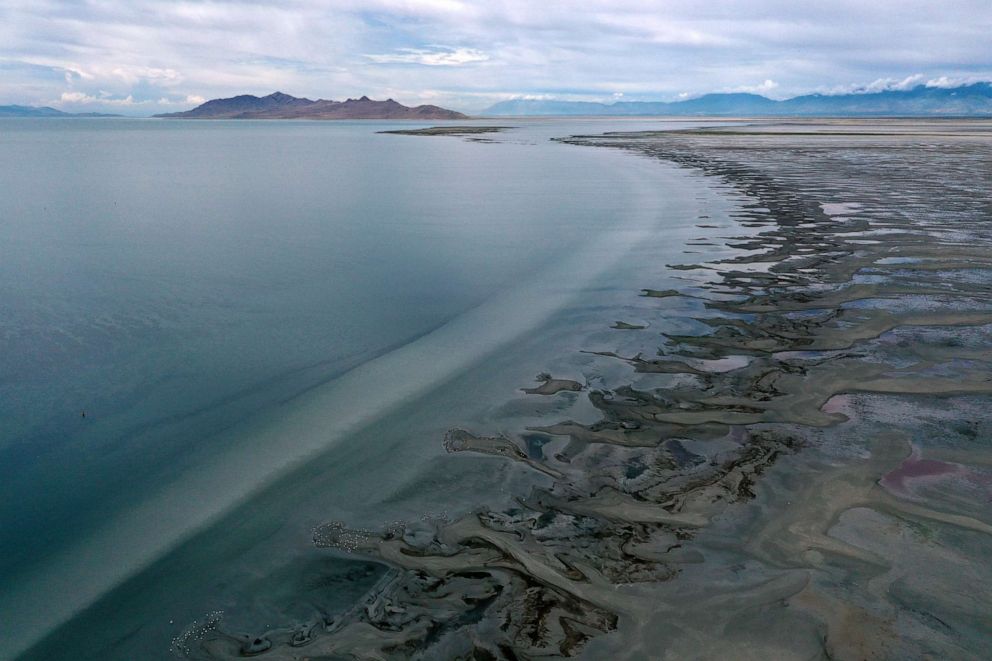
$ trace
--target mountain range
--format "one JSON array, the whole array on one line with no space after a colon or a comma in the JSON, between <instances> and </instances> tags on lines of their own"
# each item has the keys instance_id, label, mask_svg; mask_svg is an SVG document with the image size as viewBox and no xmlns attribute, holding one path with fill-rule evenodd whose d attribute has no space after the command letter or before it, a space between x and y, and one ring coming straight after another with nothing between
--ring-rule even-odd
<instances>
[{"instance_id":1,"label":"mountain range","mask_svg":"<svg viewBox=\"0 0 992 661\"><path fill-rule=\"evenodd\" d=\"M483 115L647 115L708 116L992 116L992 82L980 82L951 88L917 86L911 89L829 95L815 94L800 96L784 100L774 100L760 95L747 93L716 93L676 102L617 102L610 104L570 101L517 99L500 102L484 110Z\"/></svg>"},{"instance_id":2,"label":"mountain range","mask_svg":"<svg viewBox=\"0 0 992 661\"><path fill-rule=\"evenodd\" d=\"M813 94L778 100L751 93L715 93L675 102L617 102L610 104L576 101L517 99L500 102L484 110L482 114L491 116L562 115L632 116L637 115L693 116L835 116L969 116L992 117L992 82L979 82L955 87L933 87L920 85L911 89L837 94ZM340 101L300 98L278 92L263 97L244 95L208 101L188 111L155 115L162 118L209 119L382 119L443 120L468 119L465 114L433 105L405 106L392 99L377 101L365 97ZM119 115L99 113L69 113L49 107L9 105L0 107L0 117L70 118L75 117L115 117Z\"/></svg>"},{"instance_id":3,"label":"mountain range","mask_svg":"<svg viewBox=\"0 0 992 661\"><path fill-rule=\"evenodd\" d=\"M171 119L396 119L442 120L467 119L465 114L432 105L422 105L414 107L405 106L391 99L376 101L364 96L358 99L348 99L342 102L330 100L298 98L279 92L265 96L241 95L229 98L210 100L189 111L161 114L155 117Z\"/></svg>"},{"instance_id":4,"label":"mountain range","mask_svg":"<svg viewBox=\"0 0 992 661\"><path fill-rule=\"evenodd\" d=\"M0 117L26 117L49 118L92 117L117 117L118 115L99 113L68 113L49 107L42 107L15 105L9 105L7 106L0 106Z\"/></svg>"}]
</instances>

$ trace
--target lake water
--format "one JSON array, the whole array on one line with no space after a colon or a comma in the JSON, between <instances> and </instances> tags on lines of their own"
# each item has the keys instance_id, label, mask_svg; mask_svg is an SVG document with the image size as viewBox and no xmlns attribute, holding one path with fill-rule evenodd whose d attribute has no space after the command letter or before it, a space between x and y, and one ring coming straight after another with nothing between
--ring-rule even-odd
<instances>
[{"instance_id":1,"label":"lake water","mask_svg":"<svg viewBox=\"0 0 992 661\"><path fill-rule=\"evenodd\" d=\"M555 144L549 138L579 133L666 127L658 120L529 120L485 143L453 138L377 134L400 125L378 122L193 122L0 119L0 606L0 658L12 657L36 644L28 658L153 658L167 654L170 639L207 611L222 610L247 627L293 616L307 575L336 580L337 607L325 597L320 608L345 607L383 573L377 566L320 555L309 542L309 528L331 518L363 526L465 509L512 492L517 475L471 457L446 457L439 443L445 429L463 424L493 428L550 412L514 399L539 370L578 371L578 352L640 286L663 286L703 210L721 204L690 176L632 154Z\"/></svg>"}]
</instances>

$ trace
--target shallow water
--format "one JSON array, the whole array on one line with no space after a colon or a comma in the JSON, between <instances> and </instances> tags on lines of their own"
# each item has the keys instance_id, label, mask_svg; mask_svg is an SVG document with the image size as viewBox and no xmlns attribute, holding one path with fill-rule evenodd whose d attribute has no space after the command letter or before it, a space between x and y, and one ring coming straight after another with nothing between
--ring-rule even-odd
<instances>
[{"instance_id":1,"label":"shallow water","mask_svg":"<svg viewBox=\"0 0 992 661\"><path fill-rule=\"evenodd\" d=\"M462 423L514 424L549 413L513 397L537 372L559 366L543 363L587 342L606 314L624 314L624 297L636 298L637 276L652 287L665 283L664 262L678 261L700 215L724 204L688 175L631 155L551 143L548 138L576 133L665 127L658 121L529 121L489 142L375 134L398 125L373 122L164 122L137 120L5 120L0 125L0 457L5 467L0 513L0 656L15 654L99 599L97 605L35 653L41 658L115 658L162 653L189 621L217 608L255 628L293 610L291 585L320 566L335 594L318 596L322 608L344 607L381 572L370 565L318 556L309 544L309 528L332 517L361 525L421 516L439 507L455 513L508 492L521 475L484 460L453 457L437 469L442 431Z\"/></svg>"}]
</instances>

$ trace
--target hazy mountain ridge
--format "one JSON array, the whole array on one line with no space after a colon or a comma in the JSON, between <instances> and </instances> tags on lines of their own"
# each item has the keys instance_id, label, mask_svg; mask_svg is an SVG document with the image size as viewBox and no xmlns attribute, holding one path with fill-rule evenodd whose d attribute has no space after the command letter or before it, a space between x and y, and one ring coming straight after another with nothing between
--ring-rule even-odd
<instances>
[{"instance_id":1,"label":"hazy mountain ridge","mask_svg":"<svg viewBox=\"0 0 992 661\"><path fill-rule=\"evenodd\" d=\"M491 115L722 115L767 116L800 115L827 116L992 116L992 82L981 82L950 88L918 86L913 89L831 95L819 94L804 95L780 101L750 93L716 93L677 102L618 102L611 104L588 102L519 99L500 102L486 109L482 114Z\"/></svg>"},{"instance_id":2,"label":"hazy mountain ridge","mask_svg":"<svg viewBox=\"0 0 992 661\"><path fill-rule=\"evenodd\" d=\"M175 119L426 119L430 120L445 119L467 119L467 115L433 105L405 106L392 99L376 101L364 96L358 99L348 99L342 102L322 99L312 100L276 92L263 97L244 95L223 99L214 99L188 111L156 115L156 117Z\"/></svg>"},{"instance_id":3,"label":"hazy mountain ridge","mask_svg":"<svg viewBox=\"0 0 992 661\"><path fill-rule=\"evenodd\" d=\"M645 115L702 116L973 116L992 117L992 82L980 82L951 88L919 86L912 89L838 94L809 94L782 100L775 100L753 93L714 93L687 100L671 102L642 102L620 101L610 104L579 101L516 99L496 103L482 112L486 115L577 115L622 116ZM242 95L208 101L190 110L156 115L161 118L210 119L402 119L435 120L468 119L465 114L433 105L405 106L392 99L376 101L366 97L341 101L301 98L278 92L266 96ZM0 107L0 117L70 118L75 117L117 117L121 115L94 112L70 113L50 107L8 105Z\"/></svg>"},{"instance_id":4,"label":"hazy mountain ridge","mask_svg":"<svg viewBox=\"0 0 992 661\"><path fill-rule=\"evenodd\" d=\"M116 117L120 115L86 112L88 113L69 113L45 106L41 107L17 105L9 105L5 106L0 106L0 117L24 117L47 118L97 117Z\"/></svg>"}]
</instances>

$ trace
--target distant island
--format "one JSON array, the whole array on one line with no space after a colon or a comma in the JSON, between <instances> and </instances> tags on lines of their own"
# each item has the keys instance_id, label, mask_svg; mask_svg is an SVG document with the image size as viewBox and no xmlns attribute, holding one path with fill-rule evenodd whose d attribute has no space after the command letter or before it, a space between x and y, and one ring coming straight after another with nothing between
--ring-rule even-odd
<instances>
[{"instance_id":1,"label":"distant island","mask_svg":"<svg viewBox=\"0 0 992 661\"><path fill-rule=\"evenodd\" d=\"M755 94L743 93L716 93L676 102L618 102L607 104L590 102L520 99L504 101L487 108L482 114L494 116L549 115L610 115L723 116L861 116L992 116L992 83L981 82L973 84L947 88L920 85L912 89L830 95L820 94L805 95L779 101Z\"/></svg>"},{"instance_id":2,"label":"distant island","mask_svg":"<svg viewBox=\"0 0 992 661\"><path fill-rule=\"evenodd\" d=\"M0 106L0 118L7 117L59 118L88 117L119 117L119 115L87 112L88 113L69 113L49 107L41 107L17 105L9 105L5 106Z\"/></svg>"},{"instance_id":3,"label":"distant island","mask_svg":"<svg viewBox=\"0 0 992 661\"><path fill-rule=\"evenodd\" d=\"M210 100L189 111L155 115L155 117L170 119L311 119L322 120L345 119L386 119L447 120L468 119L467 115L433 105L405 106L392 99L377 101L364 96L358 99L348 99L344 101L298 98L280 92L276 92L267 96L241 95L229 98Z\"/></svg>"}]
</instances>

